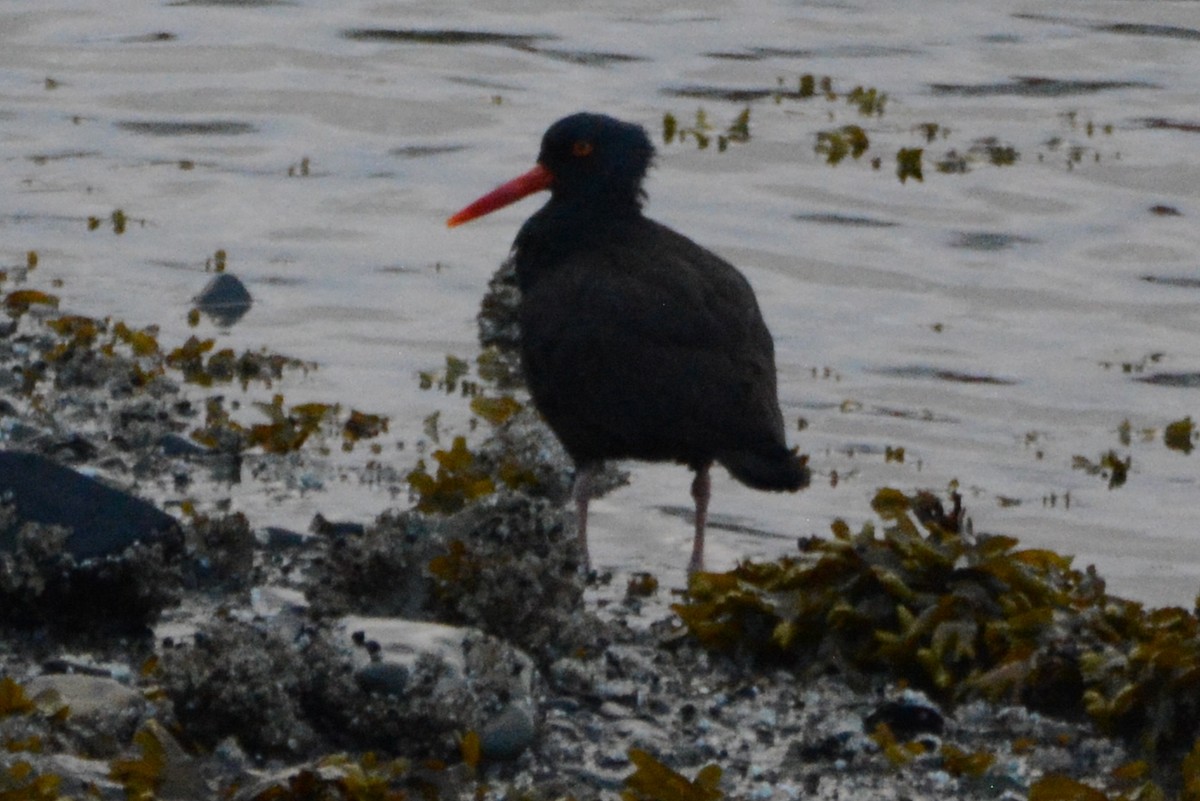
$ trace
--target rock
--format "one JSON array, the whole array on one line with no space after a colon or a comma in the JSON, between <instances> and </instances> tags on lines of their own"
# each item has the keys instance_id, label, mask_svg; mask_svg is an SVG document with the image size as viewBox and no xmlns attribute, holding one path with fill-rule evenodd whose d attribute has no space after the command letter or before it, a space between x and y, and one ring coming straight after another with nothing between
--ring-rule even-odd
<instances>
[{"instance_id":1,"label":"rock","mask_svg":"<svg viewBox=\"0 0 1200 801\"><path fill-rule=\"evenodd\" d=\"M95 758L113 758L128 741L149 712L149 705L141 693L111 678L90 675L52 674L35 677L24 683L25 692L44 708L67 707L72 729L86 755Z\"/></svg>"},{"instance_id":2,"label":"rock","mask_svg":"<svg viewBox=\"0 0 1200 801\"><path fill-rule=\"evenodd\" d=\"M208 749L232 735L252 758L303 755L322 742L307 716L308 709L302 701L314 697L314 682L336 681L341 671L324 659L318 638L300 638L297 631L280 625L279 618L262 625L218 619L201 626L193 635L191 646L183 642L160 651L161 685L172 704L175 716L190 740Z\"/></svg>"},{"instance_id":3,"label":"rock","mask_svg":"<svg viewBox=\"0 0 1200 801\"><path fill-rule=\"evenodd\" d=\"M921 734L929 734L942 735L944 728L944 719L940 711L928 700L918 697L908 697L903 699L886 701L865 717L863 723L864 731L870 733L880 724L886 724L901 742L914 739Z\"/></svg>"},{"instance_id":4,"label":"rock","mask_svg":"<svg viewBox=\"0 0 1200 801\"><path fill-rule=\"evenodd\" d=\"M163 454L170 457L203 457L211 455L213 451L200 445L192 440L171 432L163 435L158 439L156 444Z\"/></svg>"},{"instance_id":5,"label":"rock","mask_svg":"<svg viewBox=\"0 0 1200 801\"><path fill-rule=\"evenodd\" d=\"M581 555L575 533L567 524L565 511L545 499L502 488L450 516L426 515L413 511L383 514L360 536L323 537L320 557L305 575L305 590L317 617L339 618L348 612L384 618L435 619L460 622L512 643L544 664L597 638L604 627L594 616L582 613L584 582L578 571Z\"/></svg>"},{"instance_id":6,"label":"rock","mask_svg":"<svg viewBox=\"0 0 1200 801\"><path fill-rule=\"evenodd\" d=\"M305 534L286 528L278 526L268 526L263 529L267 539L266 546L269 550L276 551L298 548L303 546L308 538Z\"/></svg>"},{"instance_id":7,"label":"rock","mask_svg":"<svg viewBox=\"0 0 1200 801\"><path fill-rule=\"evenodd\" d=\"M463 628L442 624L392 618L348 616L339 621L334 627L347 649L357 652L357 661L365 667L380 663L412 669L420 657L433 658L443 662L457 675L462 675L465 670L465 657L463 651L463 641L467 631ZM368 650L364 643L374 643ZM376 670L370 674L378 675L380 671Z\"/></svg>"},{"instance_id":8,"label":"rock","mask_svg":"<svg viewBox=\"0 0 1200 801\"><path fill-rule=\"evenodd\" d=\"M118 801L127 797L123 788L109 777L110 761L100 759L90 759L67 753L37 754L21 754L22 760L28 762L34 773L43 776L53 776L58 779L57 794L50 796L57 799L93 798L105 801ZM12 797L34 799L46 797L26 785L19 789L5 787ZM19 795L20 790L26 790L28 796Z\"/></svg>"},{"instance_id":9,"label":"rock","mask_svg":"<svg viewBox=\"0 0 1200 801\"><path fill-rule=\"evenodd\" d=\"M396 699L425 718L428 726L458 731L475 730L480 734L482 755L485 759L506 761L518 758L536 738L534 688L537 672L532 659L507 643L473 629L399 619L347 617L335 626L343 645L354 649L359 666L355 672L356 683L365 691Z\"/></svg>"},{"instance_id":10,"label":"rock","mask_svg":"<svg viewBox=\"0 0 1200 801\"><path fill-rule=\"evenodd\" d=\"M220 326L231 326L240 320L252 306L252 298L242 281L228 273L220 273L215 276L193 300L197 309L207 315Z\"/></svg>"},{"instance_id":11,"label":"rock","mask_svg":"<svg viewBox=\"0 0 1200 801\"><path fill-rule=\"evenodd\" d=\"M90 675L64 674L50 674L35 677L24 682L25 692L35 698L45 693L56 693L58 701L70 708L70 715L74 720L99 718L115 712L144 704L144 699L141 693L109 677Z\"/></svg>"},{"instance_id":12,"label":"rock","mask_svg":"<svg viewBox=\"0 0 1200 801\"><path fill-rule=\"evenodd\" d=\"M0 548L0 624L28 631L43 628L52 629L55 635L80 643L100 644L114 637L144 637L165 608L178 602L183 580L179 555L182 550L182 536L167 536L151 545L135 542L116 556L99 556L76 562L68 546L69 529L29 521L17 527L12 505L0 507L0 530L9 538L10 548Z\"/></svg>"},{"instance_id":13,"label":"rock","mask_svg":"<svg viewBox=\"0 0 1200 801\"><path fill-rule=\"evenodd\" d=\"M372 662L356 671L355 678L361 688L366 692L398 697L402 697L408 685L410 672L406 666L391 662Z\"/></svg>"},{"instance_id":14,"label":"rock","mask_svg":"<svg viewBox=\"0 0 1200 801\"><path fill-rule=\"evenodd\" d=\"M480 737L481 755L485 760L508 761L514 760L527 750L536 737L536 728L531 714L526 708L511 703L485 725L479 732Z\"/></svg>"},{"instance_id":15,"label":"rock","mask_svg":"<svg viewBox=\"0 0 1200 801\"><path fill-rule=\"evenodd\" d=\"M0 492L9 493L19 523L31 521L70 529L65 546L69 554L78 560L119 554L135 542L152 540L177 525L174 518L149 503L37 454L0 450ZM17 525L7 531L0 531L0 551L14 549Z\"/></svg>"}]
</instances>

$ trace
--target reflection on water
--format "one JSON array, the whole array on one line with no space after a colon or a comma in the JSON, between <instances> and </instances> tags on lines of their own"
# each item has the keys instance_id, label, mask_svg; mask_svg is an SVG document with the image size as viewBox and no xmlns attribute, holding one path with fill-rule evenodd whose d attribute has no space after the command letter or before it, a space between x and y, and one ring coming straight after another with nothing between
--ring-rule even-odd
<instances>
[{"instance_id":1,"label":"reflection on water","mask_svg":"<svg viewBox=\"0 0 1200 801\"><path fill-rule=\"evenodd\" d=\"M1200 201L1195 131L1200 130L1200 45L1192 5L1165 2L1069 4L1055 17L1029 2L945 2L913 8L847 4L612 4L565 11L541 2L472 5L469 12L432 3L351 6L255 2L107 3L101 13L67 0L48 0L32 10L0 10L0 228L7 265L41 254L34 281L60 281L64 308L160 326L163 343L216 335L224 348L269 348L321 365L284 387L288 402L346 400L393 421L382 453L341 455L345 479L315 491L268 491L260 483L218 490L260 523L304 527L313 513L364 521L400 499L355 468L371 457L404 472L427 446L434 413L444 434L467 430L465 403L418 389L417 374L473 352L476 306L532 200L453 233L442 226L447 213L531 163L546 125L585 107L644 123L661 148L649 185L649 213L733 260L753 282L775 338L785 416L818 475L813 488L793 498L759 494L716 476L711 564L786 552L793 537L825 533L834 517L863 521L876 486L962 488L977 530L1007 533L1096 562L1116 592L1189 605L1200 582L1200 552L1195 548L1198 458L1163 442L1168 423L1200 415ZM599 563L682 579L690 526L674 505L688 496L686 469L638 465L633 483L594 504L591 534ZM186 321L193 300L212 277L204 263L220 249L255 301L237 325ZM724 151L697 146L707 124L715 137L749 107L748 137ZM814 145L854 126L861 151L831 166ZM1073 465L1098 463L1111 451L1130 471L1120 488ZM897 153L920 157L923 180L897 181ZM665 114L694 125L686 142L663 142ZM845 102L853 87L887 94L887 107Z\"/></svg>"}]
</instances>

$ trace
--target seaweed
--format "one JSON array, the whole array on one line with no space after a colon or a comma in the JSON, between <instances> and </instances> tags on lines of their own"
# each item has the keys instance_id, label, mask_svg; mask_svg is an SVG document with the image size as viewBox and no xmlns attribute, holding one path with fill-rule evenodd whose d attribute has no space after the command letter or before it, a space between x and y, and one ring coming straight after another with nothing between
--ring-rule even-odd
<instances>
[{"instance_id":1,"label":"seaweed","mask_svg":"<svg viewBox=\"0 0 1200 801\"><path fill-rule=\"evenodd\" d=\"M315 767L301 769L283 779L271 783L264 789L249 797L249 801L402 801L411 797L403 788L412 781L410 763L405 760L380 760L371 752L356 759L348 755L338 754L325 757ZM432 792L430 797L437 798L437 792Z\"/></svg>"},{"instance_id":2,"label":"seaweed","mask_svg":"<svg viewBox=\"0 0 1200 801\"><path fill-rule=\"evenodd\" d=\"M847 96L847 101L857 107L860 114L866 116L882 116L888 97L886 93L879 92L875 87L865 88L860 85L855 87Z\"/></svg>"},{"instance_id":3,"label":"seaweed","mask_svg":"<svg viewBox=\"0 0 1200 801\"><path fill-rule=\"evenodd\" d=\"M25 289L10 291L4 298L4 306L9 315L15 319L23 315L35 306L54 309L58 308L59 300L57 296L34 289Z\"/></svg>"},{"instance_id":4,"label":"seaweed","mask_svg":"<svg viewBox=\"0 0 1200 801\"><path fill-rule=\"evenodd\" d=\"M728 573L699 573L691 578L687 600L673 607L694 639L708 648L804 670L836 663L848 671L888 676L924 689L948 704L977 698L1017 701L1039 711L1091 720L1105 732L1125 738L1162 766L1191 747L1200 734L1200 619L1179 607L1146 611L1140 604L1108 595L1093 569L1075 570L1069 558L1046 550L1020 549L1014 537L971 535L957 498L949 513L932 493L910 495L882 488L872 503L883 529L867 523L857 535L841 520L832 524L833 539L804 539L798 556L765 563L745 562Z\"/></svg>"},{"instance_id":5,"label":"seaweed","mask_svg":"<svg viewBox=\"0 0 1200 801\"><path fill-rule=\"evenodd\" d=\"M413 470L408 473L407 480L417 497L416 510L426 513L451 514L460 510L469 502L496 491L496 483L467 447L465 436L456 436L449 450L436 450L432 455L437 465L436 471L431 475L424 459L419 460Z\"/></svg>"},{"instance_id":6,"label":"seaweed","mask_svg":"<svg viewBox=\"0 0 1200 801\"><path fill-rule=\"evenodd\" d=\"M923 148L901 148L897 153L897 175L901 183L906 183L908 178L912 178L919 182L923 182L922 162Z\"/></svg>"},{"instance_id":7,"label":"seaweed","mask_svg":"<svg viewBox=\"0 0 1200 801\"><path fill-rule=\"evenodd\" d=\"M123 210L118 208L111 212L108 218L114 234L121 235L125 233L131 220ZM94 216L87 217L87 227L89 231L97 230L104 223L101 218ZM147 220L143 219L136 220L141 226L145 226Z\"/></svg>"},{"instance_id":8,"label":"seaweed","mask_svg":"<svg viewBox=\"0 0 1200 801\"><path fill-rule=\"evenodd\" d=\"M53 773L38 773L30 762L18 759L6 768L0 775L0 799L6 801L58 801L62 798L58 789L62 778Z\"/></svg>"},{"instance_id":9,"label":"seaweed","mask_svg":"<svg viewBox=\"0 0 1200 801\"><path fill-rule=\"evenodd\" d=\"M690 138L696 143L698 149L706 150L715 135L718 152L725 152L731 143L744 143L750 140L750 109L747 105L722 132L714 133L714 126L709 122L707 114L703 108L697 109L693 124L688 127L681 127L675 115L669 112L663 115L663 144L681 143Z\"/></svg>"},{"instance_id":10,"label":"seaweed","mask_svg":"<svg viewBox=\"0 0 1200 801\"><path fill-rule=\"evenodd\" d=\"M719 801L725 797L719 786L723 770L715 764L709 764L701 768L694 779L690 780L663 764L648 753L640 749L634 748L629 751L629 758L636 768L635 772L625 779L625 789L621 794L622 801Z\"/></svg>"},{"instance_id":11,"label":"seaweed","mask_svg":"<svg viewBox=\"0 0 1200 801\"><path fill-rule=\"evenodd\" d=\"M857 160L866 152L870 145L869 138L861 126L851 124L842 126L837 129L817 132L814 150L818 153L824 155L827 164L834 166L839 163L848 155Z\"/></svg>"},{"instance_id":12,"label":"seaweed","mask_svg":"<svg viewBox=\"0 0 1200 801\"><path fill-rule=\"evenodd\" d=\"M1107 480L1107 485L1110 490L1119 488L1125 485L1132 462L1132 456L1126 456L1123 460L1115 450L1111 449L1093 461L1082 455L1075 455L1072 460L1072 468L1081 470L1090 475L1097 475Z\"/></svg>"},{"instance_id":13,"label":"seaweed","mask_svg":"<svg viewBox=\"0 0 1200 801\"><path fill-rule=\"evenodd\" d=\"M1194 441L1197 437L1196 426L1189 415L1183 419L1171 422L1164 428L1163 439L1167 448L1180 452L1186 455L1191 453L1194 448Z\"/></svg>"},{"instance_id":14,"label":"seaweed","mask_svg":"<svg viewBox=\"0 0 1200 801\"><path fill-rule=\"evenodd\" d=\"M126 797L130 801L154 801L166 767L166 758L165 747L152 728L143 726L134 734L134 742L141 754L132 758L114 760L110 767L110 777L125 787Z\"/></svg>"},{"instance_id":15,"label":"seaweed","mask_svg":"<svg viewBox=\"0 0 1200 801\"><path fill-rule=\"evenodd\" d=\"M0 679L0 717L12 715L22 715L27 714L35 710L36 706L33 701L29 699L23 687L9 676L5 676Z\"/></svg>"}]
</instances>

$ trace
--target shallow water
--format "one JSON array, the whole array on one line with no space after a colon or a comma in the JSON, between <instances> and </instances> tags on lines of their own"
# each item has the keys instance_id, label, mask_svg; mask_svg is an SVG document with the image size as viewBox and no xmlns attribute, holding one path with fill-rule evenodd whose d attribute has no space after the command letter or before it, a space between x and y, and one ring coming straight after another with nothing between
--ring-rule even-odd
<instances>
[{"instance_id":1,"label":"shallow water","mask_svg":"<svg viewBox=\"0 0 1200 801\"><path fill-rule=\"evenodd\" d=\"M568 12L543 3L388 3L313 5L264 2L91 3L50 0L0 8L0 263L17 266L31 248L41 257L33 282L58 293L69 310L161 326L164 343L183 341L191 298L210 280L203 265L221 247L256 299L251 313L227 331L204 323L195 331L240 348L265 346L320 365L283 383L288 402L344 400L392 419L381 460L407 470L422 445L424 417L442 407L447 434L466 429L464 403L418 389L417 373L474 353L477 301L534 200L450 232L443 219L479 194L530 166L545 126L581 107L644 123L661 144L647 212L729 258L751 278L775 337L785 418L808 422L789 436L811 455L815 486L798 496L762 495L715 476L710 568L789 551L796 536L825 533L835 516L861 523L877 486L943 489L958 480L977 530L1003 533L1095 563L1115 591L1156 603L1191 604L1199 585L1197 456L1166 448L1163 426L1200 410L1200 115L1200 8L1193 0L1038 4L1033 2L853 3L616 3ZM648 568L678 586L690 546L689 475L680 467L633 465L633 484L593 504L594 561L621 570ZM221 490L258 523L304 526L313 513L364 520L402 501L348 474L319 493L271 492L253 482ZM663 113L690 127L701 107L718 133L749 105L750 141L699 150L693 140L661 146ZM851 124L865 128L871 149L832 168L814 148L818 133ZM1133 463L1121 488L1074 466L1078 455L1095 462L1110 448ZM883 115L863 116L843 96L857 84L888 93ZM924 146L924 182L897 180L896 150ZM800 75L831 76L836 99L796 97ZM123 235L85 223L120 208L132 220ZM987 161L1008 146L1019 155L1009 167ZM934 163L966 161L966 172L940 173ZM343 459L349 467L370 458L363 448ZM886 460L886 449L904 448L904 462ZM920 130L926 122L940 125L931 143Z\"/></svg>"}]
</instances>

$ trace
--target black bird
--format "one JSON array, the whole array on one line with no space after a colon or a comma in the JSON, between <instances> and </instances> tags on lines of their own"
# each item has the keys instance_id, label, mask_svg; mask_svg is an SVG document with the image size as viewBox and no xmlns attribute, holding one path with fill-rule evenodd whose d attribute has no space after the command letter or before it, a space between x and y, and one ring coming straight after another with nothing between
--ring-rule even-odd
<instances>
[{"instance_id":1,"label":"black bird","mask_svg":"<svg viewBox=\"0 0 1200 801\"><path fill-rule=\"evenodd\" d=\"M749 283L736 268L684 236L642 215L642 182L655 152L643 127L594 113L577 113L558 121L545 132L536 167L471 204L446 221L451 228L547 188L551 199L522 226L513 245L517 279L521 293L519 315L523 369L534 402L575 463L579 539L586 555L587 510L593 472L605 459L675 460L694 469L695 535L689 572L701 571L712 462L720 462L739 482L760 490L797 491L810 482L806 459L787 447L777 393L773 343Z\"/></svg>"}]
</instances>

